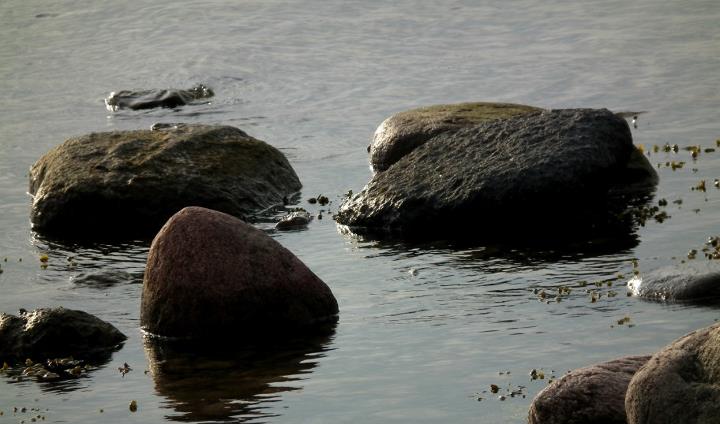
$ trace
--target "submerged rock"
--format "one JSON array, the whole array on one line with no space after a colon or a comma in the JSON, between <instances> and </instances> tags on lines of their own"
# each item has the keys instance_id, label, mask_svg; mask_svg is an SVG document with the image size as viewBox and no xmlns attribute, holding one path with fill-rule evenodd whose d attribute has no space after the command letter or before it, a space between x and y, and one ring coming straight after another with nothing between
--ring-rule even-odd
<instances>
[{"instance_id":1,"label":"submerged rock","mask_svg":"<svg viewBox=\"0 0 720 424\"><path fill-rule=\"evenodd\" d=\"M625 403L625 394L629 383L636 372L649 360L650 356L629 356L575 370L552 383L535 396L529 410L528 424L626 424Z\"/></svg>"},{"instance_id":2,"label":"submerged rock","mask_svg":"<svg viewBox=\"0 0 720 424\"><path fill-rule=\"evenodd\" d=\"M199 207L188 207L175 214L166 224L154 239L147 260L141 303L141 324L148 333L169 337L195 339L213 339L227 343L242 343L246 338L271 337L282 333L321 328L337 321L338 305L330 289L293 254L263 232L227 214Z\"/></svg>"},{"instance_id":3,"label":"submerged rock","mask_svg":"<svg viewBox=\"0 0 720 424\"><path fill-rule=\"evenodd\" d=\"M283 198L301 189L300 181L284 155L275 148L234 127L210 125L177 125L161 129L95 133L68 140L39 159L30 170L30 192L33 196L31 219L34 231L73 238L128 237L142 237L154 235L168 218L185 206L193 205L208 207L244 218L251 214L283 202Z\"/></svg>"},{"instance_id":4,"label":"submerged rock","mask_svg":"<svg viewBox=\"0 0 720 424\"><path fill-rule=\"evenodd\" d=\"M202 83L188 90L176 89L140 90L141 91L125 90L117 92L111 92L109 96L105 99L106 108L110 111L114 112L120 109L130 109L135 110L148 109L160 107L165 108L175 108L189 104L195 103L199 100L209 98L214 96L214 91Z\"/></svg>"},{"instance_id":5,"label":"submerged rock","mask_svg":"<svg viewBox=\"0 0 720 424\"><path fill-rule=\"evenodd\" d=\"M675 341L655 354L633 377L627 389L625 404L629 424L716 424L720 418L720 324L715 324L709 327L695 331Z\"/></svg>"},{"instance_id":6,"label":"submerged rock","mask_svg":"<svg viewBox=\"0 0 720 424\"><path fill-rule=\"evenodd\" d=\"M22 313L18 316L6 314L0 314L0 359L14 361L19 360L23 361L27 358L32 358L43 361L48 358L57 358L71 356L86 358L93 355L112 350L119 346L127 337L110 324L86 312L59 307L57 308L44 308Z\"/></svg>"},{"instance_id":7,"label":"submerged rock","mask_svg":"<svg viewBox=\"0 0 720 424\"><path fill-rule=\"evenodd\" d=\"M402 157L385 171L377 173L363 190L342 203L336 220L358 233L400 234L413 237L483 234L516 234L526 232L578 235L588 231L603 232L605 227L619 225L622 231L629 231L628 224L616 217L626 206L625 195L647 195L657 182L657 174L644 156L634 147L627 122L608 110L574 109L538 112L486 122L435 136Z\"/></svg>"},{"instance_id":8,"label":"submerged rock","mask_svg":"<svg viewBox=\"0 0 720 424\"><path fill-rule=\"evenodd\" d=\"M303 211L296 211L282 217L279 222L275 226L275 228L282 231L287 230L294 230L303 228L307 227L307 226L312 219L312 217L307 211L301 210Z\"/></svg>"},{"instance_id":9,"label":"submerged rock","mask_svg":"<svg viewBox=\"0 0 720 424\"><path fill-rule=\"evenodd\" d=\"M679 301L699 303L720 302L720 270L713 269L708 266L699 266L665 267L633 278L627 283L628 289L633 295L649 299L667 301Z\"/></svg>"},{"instance_id":10,"label":"submerged rock","mask_svg":"<svg viewBox=\"0 0 720 424\"><path fill-rule=\"evenodd\" d=\"M414 109L398 113L384 120L377 129L369 149L371 165L375 171L384 171L402 157L440 133L451 132L480 123L524 114L540 112L542 109L530 106L506 103L496 103L477 102L473 103L446 104Z\"/></svg>"}]
</instances>

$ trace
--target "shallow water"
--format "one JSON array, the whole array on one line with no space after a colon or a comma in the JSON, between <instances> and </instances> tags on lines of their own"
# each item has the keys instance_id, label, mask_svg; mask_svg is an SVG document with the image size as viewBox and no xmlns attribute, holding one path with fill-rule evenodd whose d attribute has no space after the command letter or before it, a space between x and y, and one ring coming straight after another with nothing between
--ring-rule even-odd
<instances>
[{"instance_id":1,"label":"shallow water","mask_svg":"<svg viewBox=\"0 0 720 424\"><path fill-rule=\"evenodd\" d=\"M717 308L647 302L625 295L624 283L633 272L632 259L637 257L641 272L680 262L691 248L700 249L708 236L719 234L718 191L710 182L720 176L720 152L704 153L694 162L687 151L650 153L651 163L685 160L685 167L674 171L662 165L656 199L667 198L669 219L639 228L635 245L596 250L545 252L502 246L455 246L444 243L413 244L366 241L340 233L327 214L304 231L272 234L329 284L340 303L340 323L330 337L260 349L253 347L212 357L164 352L145 346L139 328L139 296L147 242L81 246L46 240L30 232L27 170L37 158L69 137L94 131L145 128L156 122L195 122L232 124L282 149L304 183L303 199L322 193L331 198L333 212L348 189L357 192L371 178L365 149L376 126L389 114L415 106L458 101L506 101L549 107L606 107L616 111L644 111L632 136L647 150L664 143L713 147L720 136L720 28L720 7L716 1L658 2L651 1L584 3L565 1L471 2L398 2L164 1L117 2L8 0L0 3L0 200L0 280L0 312L61 305L95 314L119 327L130 338L109 362L80 379L53 385L0 377L0 422L19 422L41 413L48 422L356 422L524 422L530 400L548 381L529 381L528 370L542 368L548 376L618 356L653 352L679 336L720 319ZM102 101L109 92L125 89L186 88L203 82L217 92L211 104L168 110L107 112ZM490 383L506 387L526 386L525 395L500 401L488 392ZM577 287L559 303L541 301L533 289L553 292L560 285ZM119 276L116 283L95 284L77 277L97 272ZM594 304L579 281L587 281L604 295ZM702 178L708 181L708 192L691 191ZM123 377L116 369L126 362L134 369ZM39 255L50 256L48 269L40 268ZM138 412L127 410L132 399L138 400ZM632 326L616 324L627 315ZM613 280L599 289L592 282Z\"/></svg>"}]
</instances>

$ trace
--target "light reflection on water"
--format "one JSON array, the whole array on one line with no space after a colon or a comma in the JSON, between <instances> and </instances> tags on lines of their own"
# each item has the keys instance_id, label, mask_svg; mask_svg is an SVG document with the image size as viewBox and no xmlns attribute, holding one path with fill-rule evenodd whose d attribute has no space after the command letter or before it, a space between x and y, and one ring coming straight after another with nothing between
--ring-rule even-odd
<instances>
[{"instance_id":1,"label":"light reflection on water","mask_svg":"<svg viewBox=\"0 0 720 424\"><path fill-rule=\"evenodd\" d=\"M250 1L234 4L136 2L131 9L121 2L75 0L60 4L11 0L0 3L0 84L5 104L0 119L0 258L0 311L60 305L85 310L111 322L129 336L124 348L86 378L53 387L27 380L20 383L0 382L0 419L30 419L7 413L14 406L40 406L48 421L81 422L245 421L254 422L524 422L529 399L547 383L527 380L531 368L563 371L620 356L651 352L692 329L707 325L719 317L717 308L647 302L625 295L623 283L633 274L632 259L638 259L640 273L681 262L690 248L700 249L708 236L717 234L719 193L714 187L703 193L689 190L701 180L720 176L720 152L693 159L682 148L678 153L652 152L652 146L666 143L712 147L719 135L720 79L720 11L714 1L584 3L560 1L480 2L304 2ZM298 350L288 349L262 356L260 350L242 350L230 358L195 358L174 354L164 362L147 353L139 328L139 297L148 243L78 245L46 240L31 233L28 221L27 169L38 157L68 137L95 131L148 128L155 122L231 123L283 150L304 183L301 205L317 215L320 209L303 201L322 193L333 200L323 220L314 220L304 232L270 233L330 285L340 304L340 321L332 340ZM340 234L329 216L349 189L357 193L370 178L365 148L376 126L391 113L416 106L473 100L508 101L547 107L607 107L614 110L646 110L633 133L636 144L644 145L662 178L655 199L668 199L668 221L646 223L631 243L600 248L531 249L508 245L415 244L371 241ZM217 92L210 104L171 110L107 113L102 100L109 92L124 89L189 88L202 81ZM500 401L481 393L491 384L528 386L527 397ZM123 377L116 370L126 361L135 369ZM672 171L665 162L686 161L684 168ZM571 293L554 300L560 286L572 287ZM173 361L191 370L172 375ZM138 399L138 413L128 412L129 400ZM38 257L45 252L51 259L43 270ZM616 324L627 315L634 326ZM594 303L588 289L602 294Z\"/></svg>"}]
</instances>

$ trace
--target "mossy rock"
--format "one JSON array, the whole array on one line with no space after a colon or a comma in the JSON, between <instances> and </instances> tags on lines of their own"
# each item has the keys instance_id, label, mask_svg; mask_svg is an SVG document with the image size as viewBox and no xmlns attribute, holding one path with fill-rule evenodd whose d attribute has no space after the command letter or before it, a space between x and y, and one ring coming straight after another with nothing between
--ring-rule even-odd
<instances>
[{"instance_id":1,"label":"mossy rock","mask_svg":"<svg viewBox=\"0 0 720 424\"><path fill-rule=\"evenodd\" d=\"M41 157L30 169L30 192L33 196L31 222L35 231L65 238L103 238L152 237L171 215L187 206L204 206L245 219L273 205L282 204L284 197L292 195L301 188L300 181L284 155L278 150L234 127L214 125L187 125L179 124L158 129L96 133L70 139Z\"/></svg>"},{"instance_id":2,"label":"mossy rock","mask_svg":"<svg viewBox=\"0 0 720 424\"><path fill-rule=\"evenodd\" d=\"M507 103L471 102L465 103L436 105L409 110L398 113L384 120L376 130L369 150L372 166L375 171L383 171L413 150L439 134L456 130L484 122L532 113L538 113L543 110L537 107Z\"/></svg>"}]
</instances>

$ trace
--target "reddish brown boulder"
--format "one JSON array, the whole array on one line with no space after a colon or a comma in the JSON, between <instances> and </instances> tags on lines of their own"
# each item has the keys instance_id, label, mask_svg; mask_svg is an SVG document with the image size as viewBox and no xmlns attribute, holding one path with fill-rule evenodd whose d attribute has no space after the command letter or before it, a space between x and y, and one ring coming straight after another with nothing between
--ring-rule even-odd
<instances>
[{"instance_id":1,"label":"reddish brown boulder","mask_svg":"<svg viewBox=\"0 0 720 424\"><path fill-rule=\"evenodd\" d=\"M626 424L625 403L625 394L630 381L639 368L649 360L650 356L632 356L625 357L575 370L549 385L534 398L530 407L528 420L530 424Z\"/></svg>"},{"instance_id":2,"label":"reddish brown boulder","mask_svg":"<svg viewBox=\"0 0 720 424\"><path fill-rule=\"evenodd\" d=\"M189 207L183 209L170 218L154 239L149 253L144 280L141 307L141 325L150 333L162 336L184 338L219 338L228 343L243 337L319 328L337 321L338 305L330 289L293 254L263 232L230 215L199 207Z\"/></svg>"}]
</instances>

